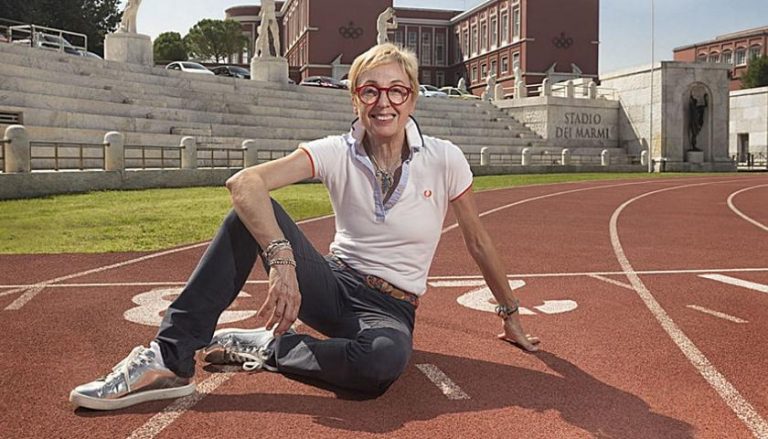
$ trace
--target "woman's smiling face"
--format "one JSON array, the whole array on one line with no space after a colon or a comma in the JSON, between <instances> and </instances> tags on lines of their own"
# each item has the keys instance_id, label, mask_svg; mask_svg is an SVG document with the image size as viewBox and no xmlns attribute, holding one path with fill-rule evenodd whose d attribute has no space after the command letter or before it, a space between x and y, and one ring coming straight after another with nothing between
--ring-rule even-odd
<instances>
[{"instance_id":1,"label":"woman's smiling face","mask_svg":"<svg viewBox=\"0 0 768 439\"><path fill-rule=\"evenodd\" d=\"M356 96L353 101L356 112L368 135L374 143L387 141L400 133L404 133L406 125L415 109L416 96L412 91L402 104L394 105L389 99L386 92L382 91L376 101L371 104L365 104ZM382 88L397 86L412 88L409 77L399 63L391 62L376 67L361 74L357 83L351 86L359 87L365 85L370 85Z\"/></svg>"}]
</instances>

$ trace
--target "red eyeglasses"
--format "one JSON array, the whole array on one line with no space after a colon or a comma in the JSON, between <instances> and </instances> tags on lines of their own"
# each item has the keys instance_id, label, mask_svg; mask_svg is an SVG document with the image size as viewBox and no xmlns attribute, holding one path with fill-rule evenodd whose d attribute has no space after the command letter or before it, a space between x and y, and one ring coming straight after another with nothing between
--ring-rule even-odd
<instances>
[{"instance_id":1,"label":"red eyeglasses","mask_svg":"<svg viewBox=\"0 0 768 439\"><path fill-rule=\"evenodd\" d=\"M386 93L388 99L391 104L395 106L405 103L413 92L411 88L400 85L396 85L389 87L380 87L369 84L360 86L355 89L355 93L363 104L370 105L375 104L379 99L382 93Z\"/></svg>"}]
</instances>

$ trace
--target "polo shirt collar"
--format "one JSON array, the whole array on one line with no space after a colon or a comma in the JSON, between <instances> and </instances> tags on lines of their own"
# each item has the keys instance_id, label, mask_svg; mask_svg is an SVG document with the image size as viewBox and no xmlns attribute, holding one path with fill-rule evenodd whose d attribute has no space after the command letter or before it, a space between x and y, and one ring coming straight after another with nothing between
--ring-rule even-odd
<instances>
[{"instance_id":1,"label":"polo shirt collar","mask_svg":"<svg viewBox=\"0 0 768 439\"><path fill-rule=\"evenodd\" d=\"M351 130L343 136L347 146L354 147L358 155L366 155L362 143L365 133L365 128L358 117L352 123ZM412 154L419 151L423 147L424 143L420 128L414 117L410 116L405 128L406 134L406 139Z\"/></svg>"}]
</instances>

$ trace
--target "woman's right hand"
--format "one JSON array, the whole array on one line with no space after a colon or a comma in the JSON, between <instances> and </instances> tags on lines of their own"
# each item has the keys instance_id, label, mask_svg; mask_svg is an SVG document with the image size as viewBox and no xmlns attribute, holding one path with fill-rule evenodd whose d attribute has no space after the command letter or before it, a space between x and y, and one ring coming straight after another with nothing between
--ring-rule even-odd
<instances>
[{"instance_id":1,"label":"woman's right hand","mask_svg":"<svg viewBox=\"0 0 768 439\"><path fill-rule=\"evenodd\" d=\"M268 315L269 319L266 324L267 329L271 329L276 325L274 332L275 336L279 336L286 332L297 319L299 310L301 303L301 296L299 290L295 267L288 265L277 265L270 267L268 296L258 312L257 317L261 318Z\"/></svg>"}]
</instances>

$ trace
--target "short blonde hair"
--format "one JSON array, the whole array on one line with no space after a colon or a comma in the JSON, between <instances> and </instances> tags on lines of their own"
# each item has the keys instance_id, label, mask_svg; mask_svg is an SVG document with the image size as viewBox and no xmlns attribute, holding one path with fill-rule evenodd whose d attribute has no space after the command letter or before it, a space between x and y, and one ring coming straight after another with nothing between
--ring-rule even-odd
<instances>
[{"instance_id":1,"label":"short blonde hair","mask_svg":"<svg viewBox=\"0 0 768 439\"><path fill-rule=\"evenodd\" d=\"M358 56L353 62L348 75L350 91L354 99L356 99L355 90L359 85L358 80L362 74L381 65L396 62L401 66L408 77L411 84L414 98L418 95L419 90L418 73L418 60L414 52L406 48L399 47L391 43L384 43L373 47L367 51Z\"/></svg>"}]
</instances>

